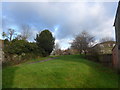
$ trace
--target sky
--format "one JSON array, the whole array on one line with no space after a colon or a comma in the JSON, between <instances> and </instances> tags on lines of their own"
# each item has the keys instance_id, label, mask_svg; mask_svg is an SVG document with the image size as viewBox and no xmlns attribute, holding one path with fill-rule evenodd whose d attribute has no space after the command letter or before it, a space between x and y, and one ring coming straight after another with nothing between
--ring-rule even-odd
<instances>
[{"instance_id":1,"label":"sky","mask_svg":"<svg viewBox=\"0 0 120 90\"><path fill-rule=\"evenodd\" d=\"M96 43L100 39L107 36L112 37L115 39L115 33L113 25L114 23L114 19L116 14L117 6L118 3L116 2L2 2L2 30L0 27L0 30L7 32L8 28L12 28L16 30L17 34L21 32L21 26L24 25L29 25L31 28L31 33L32 31L31 38L29 38L29 41L34 41L34 39L36 36L36 34L45 29L46 29L50 30L55 38L55 42L59 44L61 48L62 49L66 49L71 46L70 45L70 44L76 35L80 33L81 31L85 30L91 34L96 37ZM1 39L2 37L0 35L0 37Z\"/></svg>"}]
</instances>

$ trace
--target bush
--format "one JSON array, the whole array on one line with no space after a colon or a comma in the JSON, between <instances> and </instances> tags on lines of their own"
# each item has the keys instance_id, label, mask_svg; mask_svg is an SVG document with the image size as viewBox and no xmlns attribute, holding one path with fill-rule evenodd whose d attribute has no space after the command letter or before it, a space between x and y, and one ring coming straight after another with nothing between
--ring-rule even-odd
<instances>
[{"instance_id":1,"label":"bush","mask_svg":"<svg viewBox=\"0 0 120 90\"><path fill-rule=\"evenodd\" d=\"M11 65L18 64L27 60L38 57L38 56L42 56L41 53L40 49L39 51L37 44L36 46L36 43L32 42L34 43L28 42L25 40L21 40L15 39L11 41L12 42L6 41L4 43L4 50L3 48L4 54L4 58L3 65L6 66L8 62L8 65Z\"/></svg>"},{"instance_id":2,"label":"bush","mask_svg":"<svg viewBox=\"0 0 120 90\"><path fill-rule=\"evenodd\" d=\"M10 40L5 39L4 42L4 47L3 52L4 50L4 56L5 56L4 58L3 65L11 65L18 64L27 60L39 57L40 56L46 56L50 55L51 51L52 52L54 45L54 40L55 40L53 36L52 37L52 33L48 30L45 30L43 31L39 34L37 35L36 39L36 43L34 42L29 42L26 40L18 39L18 38L8 41Z\"/></svg>"}]
</instances>

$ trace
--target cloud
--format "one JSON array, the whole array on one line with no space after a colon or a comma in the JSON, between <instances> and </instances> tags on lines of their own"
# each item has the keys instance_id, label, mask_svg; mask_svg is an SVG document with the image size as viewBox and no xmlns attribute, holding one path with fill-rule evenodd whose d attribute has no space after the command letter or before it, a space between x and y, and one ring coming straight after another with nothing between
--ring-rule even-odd
<instances>
[{"instance_id":1,"label":"cloud","mask_svg":"<svg viewBox=\"0 0 120 90\"><path fill-rule=\"evenodd\" d=\"M58 1L54 0L3 0L3 2L118 2L120 0L56 0Z\"/></svg>"},{"instance_id":2,"label":"cloud","mask_svg":"<svg viewBox=\"0 0 120 90\"><path fill-rule=\"evenodd\" d=\"M75 35L79 33L83 30L85 30L92 34L96 36L97 39L100 39L101 37L108 36L114 37L114 31L113 26L114 18L117 6L117 3L115 2L76 2L78 3L74 2L70 3L70 2L57 3L53 2L43 2L39 3L35 2L29 3L9 3L5 2L7 3L3 3L3 29L6 30L10 27L16 26L20 27L22 23L23 24L27 24L31 26L32 27L33 35L34 33L33 37L35 37L35 33L47 28L48 29L53 33L55 37L58 42L62 42L61 45L61 47L65 47L64 48L69 46L69 43L68 43Z\"/></svg>"},{"instance_id":3,"label":"cloud","mask_svg":"<svg viewBox=\"0 0 120 90\"><path fill-rule=\"evenodd\" d=\"M73 38L66 38L64 39L57 39L56 38L55 43L58 43L59 44L61 49L66 50L64 49L70 48L70 44L73 40Z\"/></svg>"}]
</instances>

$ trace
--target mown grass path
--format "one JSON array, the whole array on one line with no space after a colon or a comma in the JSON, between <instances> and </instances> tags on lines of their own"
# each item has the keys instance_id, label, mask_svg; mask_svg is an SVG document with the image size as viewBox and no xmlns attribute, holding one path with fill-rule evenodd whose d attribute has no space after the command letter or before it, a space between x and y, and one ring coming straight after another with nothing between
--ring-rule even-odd
<instances>
[{"instance_id":1,"label":"mown grass path","mask_svg":"<svg viewBox=\"0 0 120 90\"><path fill-rule=\"evenodd\" d=\"M45 60L36 61L28 63L29 64L38 63L47 61L55 59L57 59L57 57L51 57L53 58L43 59Z\"/></svg>"},{"instance_id":2,"label":"mown grass path","mask_svg":"<svg viewBox=\"0 0 120 90\"><path fill-rule=\"evenodd\" d=\"M35 63L29 64L25 63L15 66L7 67L3 69L3 74L2 72L3 78L2 83L3 88L117 88L119 83L118 82L118 75L115 71L108 68L104 67L98 63L92 62L83 58L82 56L78 55L67 55L65 56L60 56L57 58L53 60L46 61L41 63ZM33 62L32 60L28 62L30 63ZM36 61L40 61L38 60L33 60Z\"/></svg>"}]
</instances>

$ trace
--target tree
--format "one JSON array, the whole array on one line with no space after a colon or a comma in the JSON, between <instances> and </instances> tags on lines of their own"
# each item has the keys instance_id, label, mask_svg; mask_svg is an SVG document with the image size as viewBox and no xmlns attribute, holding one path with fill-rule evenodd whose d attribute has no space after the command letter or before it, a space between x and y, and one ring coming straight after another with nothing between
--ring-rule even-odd
<instances>
[{"instance_id":1,"label":"tree","mask_svg":"<svg viewBox=\"0 0 120 90\"><path fill-rule=\"evenodd\" d=\"M29 42L28 49L29 49L29 53L33 53L39 56L41 55L41 54L36 43L34 42Z\"/></svg>"},{"instance_id":2,"label":"tree","mask_svg":"<svg viewBox=\"0 0 120 90\"><path fill-rule=\"evenodd\" d=\"M20 35L16 35L18 36L14 39L23 40L25 40L21 37L23 36L19 34Z\"/></svg>"},{"instance_id":3,"label":"tree","mask_svg":"<svg viewBox=\"0 0 120 90\"><path fill-rule=\"evenodd\" d=\"M58 43L56 43L54 47L54 51L56 51L60 49L60 47Z\"/></svg>"},{"instance_id":4,"label":"tree","mask_svg":"<svg viewBox=\"0 0 120 90\"><path fill-rule=\"evenodd\" d=\"M36 35L36 39L35 39L37 44L39 48L42 52L43 56L47 56L50 55L50 54L52 51L54 47L54 43L55 39L52 34L49 30L43 30L42 32Z\"/></svg>"},{"instance_id":5,"label":"tree","mask_svg":"<svg viewBox=\"0 0 120 90\"><path fill-rule=\"evenodd\" d=\"M3 38L6 38L7 35L4 31L2 34Z\"/></svg>"},{"instance_id":6,"label":"tree","mask_svg":"<svg viewBox=\"0 0 120 90\"><path fill-rule=\"evenodd\" d=\"M77 35L71 44L71 48L79 50L80 55L83 51L85 54L87 53L89 48L92 47L92 43L94 42L94 36L90 35L88 32L84 31L83 31L78 35Z\"/></svg>"},{"instance_id":7,"label":"tree","mask_svg":"<svg viewBox=\"0 0 120 90\"><path fill-rule=\"evenodd\" d=\"M53 54L54 55L60 55L61 54L61 50L59 44L57 42L54 47Z\"/></svg>"},{"instance_id":8,"label":"tree","mask_svg":"<svg viewBox=\"0 0 120 90\"><path fill-rule=\"evenodd\" d=\"M9 30L8 28L8 34L4 32L2 34L3 38L8 39L10 42L16 34L15 35L15 30L10 28Z\"/></svg>"},{"instance_id":9,"label":"tree","mask_svg":"<svg viewBox=\"0 0 120 90\"><path fill-rule=\"evenodd\" d=\"M100 39L100 42L105 42L109 41L113 41L115 40L111 37L104 37Z\"/></svg>"},{"instance_id":10,"label":"tree","mask_svg":"<svg viewBox=\"0 0 120 90\"><path fill-rule=\"evenodd\" d=\"M21 29L22 33L21 31L21 37L23 40L27 40L31 35L31 27L28 25L22 25L21 27L22 31Z\"/></svg>"}]
</instances>

